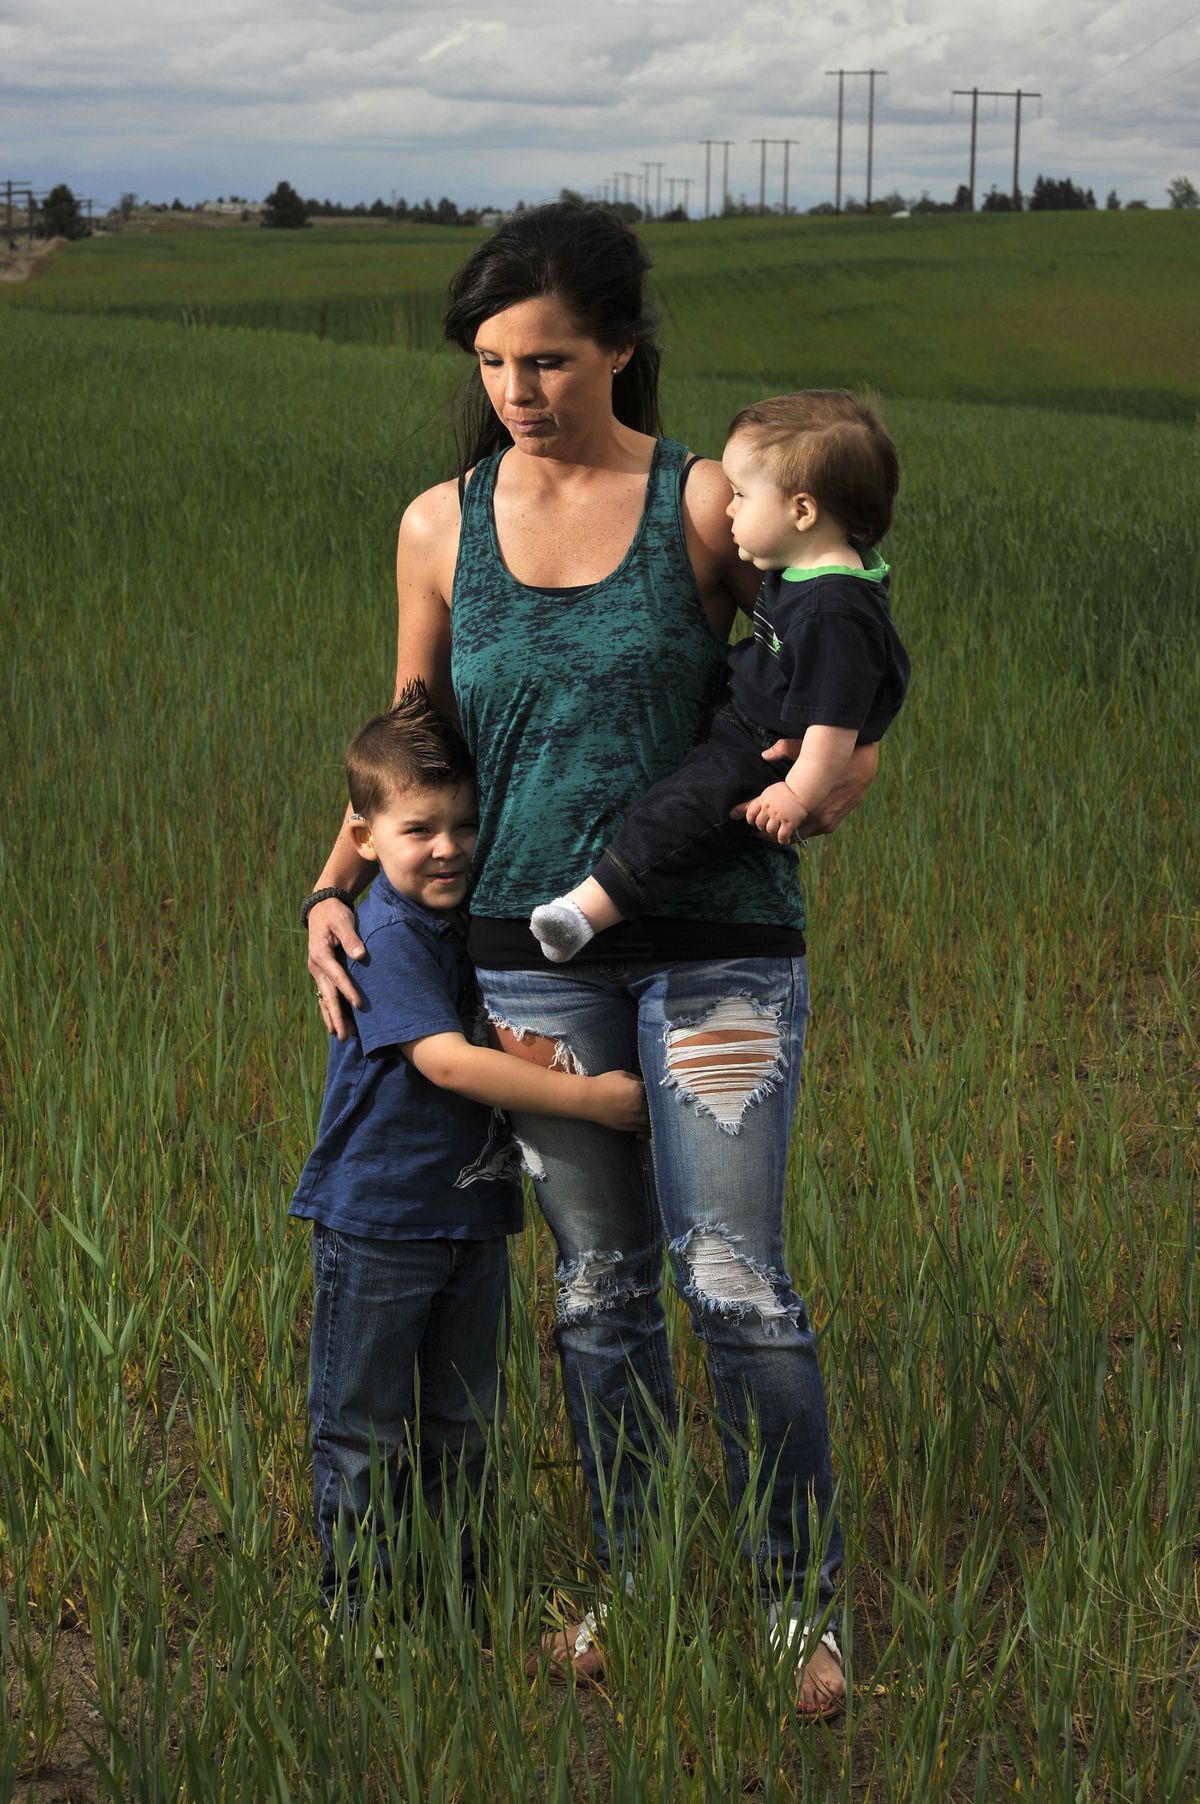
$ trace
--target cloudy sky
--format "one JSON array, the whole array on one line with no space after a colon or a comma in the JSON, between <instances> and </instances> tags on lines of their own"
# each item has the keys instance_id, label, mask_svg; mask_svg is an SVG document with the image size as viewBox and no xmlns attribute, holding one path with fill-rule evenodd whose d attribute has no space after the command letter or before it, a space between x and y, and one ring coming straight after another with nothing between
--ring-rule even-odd
<instances>
[{"instance_id":1,"label":"cloudy sky","mask_svg":"<svg viewBox=\"0 0 1200 1804\"><path fill-rule=\"evenodd\" d=\"M967 171L970 101L951 100L952 88L1041 90L1022 110L1022 186L1040 172L1164 204L1164 183L1181 173L1200 183L1200 7L1181 0L924 0L836 0L824 7L764 0L462 0L455 7L404 0L0 0L0 173L44 188L60 180L108 205L128 190L150 199L261 196L283 177L305 193L345 200L449 195L461 204L546 199L565 185L596 194L606 179L662 161L664 179L691 177L691 211L703 210L704 138L731 139L730 190L757 200L760 166L752 138L791 138L789 201L802 206L833 196L837 83L826 70L878 68L874 189L949 198ZM1013 101L980 101L978 187L1012 184ZM846 80L845 191L862 195L866 160L866 79ZM781 200L783 152L769 151L767 200ZM719 195L719 159L713 166L713 206Z\"/></svg>"}]
</instances>

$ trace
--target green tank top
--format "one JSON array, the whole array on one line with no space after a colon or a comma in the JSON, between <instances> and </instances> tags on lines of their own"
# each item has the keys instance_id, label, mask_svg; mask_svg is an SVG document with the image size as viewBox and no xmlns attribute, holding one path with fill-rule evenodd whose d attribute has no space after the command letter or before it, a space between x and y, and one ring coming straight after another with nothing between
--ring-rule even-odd
<instances>
[{"instance_id":1,"label":"green tank top","mask_svg":"<svg viewBox=\"0 0 1200 1804\"><path fill-rule=\"evenodd\" d=\"M452 677L465 736L476 765L480 813L471 907L473 915L514 920L585 877L631 806L651 785L673 770L701 736L725 677L726 646L713 631L701 606L686 546L680 494L688 451L672 439L656 442L641 519L628 552L614 572L600 582L565 591L533 588L517 582L502 564L492 503L501 453L480 460L465 491L452 600ZM659 912L675 919L769 924L801 930L805 923L794 852L762 843L719 860L687 881Z\"/></svg>"}]
</instances>

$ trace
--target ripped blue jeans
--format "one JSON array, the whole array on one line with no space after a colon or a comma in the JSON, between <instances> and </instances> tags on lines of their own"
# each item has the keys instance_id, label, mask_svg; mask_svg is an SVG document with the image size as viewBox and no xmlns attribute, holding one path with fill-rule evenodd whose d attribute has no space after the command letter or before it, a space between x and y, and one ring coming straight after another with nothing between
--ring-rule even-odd
<instances>
[{"instance_id":1,"label":"ripped blue jeans","mask_svg":"<svg viewBox=\"0 0 1200 1804\"><path fill-rule=\"evenodd\" d=\"M828 1421L813 1329L786 1270L782 1235L788 1151L809 1008L805 959L766 957L644 966L596 966L532 972L479 969L478 978L490 1019L505 1040L552 1055L544 1061L587 1074L641 1067L653 1126L651 1144L578 1120L519 1114L512 1119L558 1252L557 1336L564 1386L590 1496L595 1552L603 1567L628 1567L656 1450L640 1395L647 1395L668 1429L677 1419L661 1294L664 1246L707 1358L734 1508L741 1506L751 1478L750 1446L761 1448L760 1490L768 1491L764 1537L753 1550L765 1596L801 1595L811 1556L817 1560L820 1601L831 1598L843 1544L833 1509ZM821 1546L809 1550L809 1501L821 1520ZM601 1498L607 1488L616 1545L610 1545Z\"/></svg>"}]
</instances>

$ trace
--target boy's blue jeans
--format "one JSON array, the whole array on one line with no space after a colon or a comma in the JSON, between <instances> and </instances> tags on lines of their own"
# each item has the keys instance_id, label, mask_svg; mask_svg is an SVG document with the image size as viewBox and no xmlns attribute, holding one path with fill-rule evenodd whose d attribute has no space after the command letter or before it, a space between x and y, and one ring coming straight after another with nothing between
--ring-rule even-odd
<instances>
[{"instance_id":1,"label":"boy's blue jeans","mask_svg":"<svg viewBox=\"0 0 1200 1804\"><path fill-rule=\"evenodd\" d=\"M751 1479L751 1446L761 1449L760 1492L767 1500L764 1535L753 1549L764 1593L776 1603L793 1587L798 1600L813 1552L822 1603L832 1597L843 1543L832 1505L832 1472L825 1400L812 1327L786 1270L782 1235L788 1151L809 1010L805 959L766 957L683 963L662 967L575 966L538 972L477 971L492 1022L525 1042L550 1041L557 1066L592 1074L615 1068L643 1070L652 1124L651 1144L581 1121L518 1114L512 1117L558 1250L557 1334L564 1384L590 1495L595 1549L602 1566L628 1566L656 1449L638 1394L644 1393L669 1428L677 1409L660 1295L664 1246L707 1356L733 1501L740 1505ZM821 1546L809 1550L809 1501L821 1518ZM606 1488L617 1545L610 1545L602 1501Z\"/></svg>"},{"instance_id":2,"label":"boy's blue jeans","mask_svg":"<svg viewBox=\"0 0 1200 1804\"><path fill-rule=\"evenodd\" d=\"M334 1541L340 1515L351 1549L356 1524L374 1522L380 1579L390 1578L391 1552L384 1529L383 1495L388 1492L397 1515L415 1473L431 1512L440 1514L442 1495L453 1496L460 1472L470 1486L480 1482L486 1439L477 1417L490 1424L501 1393L508 1280L507 1239L484 1240L384 1240L355 1236L313 1223L314 1306L310 1346L309 1408L312 1432L315 1515L322 1556L321 1589L331 1601L339 1578ZM372 1516L372 1438L383 1471L376 1470ZM348 1573L352 1602L359 1575Z\"/></svg>"}]
</instances>

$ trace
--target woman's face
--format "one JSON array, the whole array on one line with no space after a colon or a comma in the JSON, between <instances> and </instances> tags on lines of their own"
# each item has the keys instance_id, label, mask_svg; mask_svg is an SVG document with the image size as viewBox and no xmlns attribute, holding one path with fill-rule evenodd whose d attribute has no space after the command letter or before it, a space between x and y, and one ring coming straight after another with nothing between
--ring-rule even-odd
<instances>
[{"instance_id":1,"label":"woman's face","mask_svg":"<svg viewBox=\"0 0 1200 1804\"><path fill-rule=\"evenodd\" d=\"M581 333L564 302L555 294L523 300L489 318L479 328L475 341L481 376L492 407L523 453L562 458L611 420L613 371L625 367L633 347L613 352Z\"/></svg>"}]
</instances>

